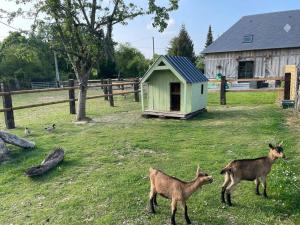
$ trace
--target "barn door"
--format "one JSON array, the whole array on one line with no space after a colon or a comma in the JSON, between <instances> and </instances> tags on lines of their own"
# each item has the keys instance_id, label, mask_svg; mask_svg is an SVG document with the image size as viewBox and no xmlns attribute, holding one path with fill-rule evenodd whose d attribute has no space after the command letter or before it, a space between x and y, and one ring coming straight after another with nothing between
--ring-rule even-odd
<instances>
[{"instance_id":1,"label":"barn door","mask_svg":"<svg viewBox=\"0 0 300 225\"><path fill-rule=\"evenodd\" d=\"M246 79L253 78L254 76L254 61L241 61L239 62L238 73L238 79Z\"/></svg>"},{"instance_id":2,"label":"barn door","mask_svg":"<svg viewBox=\"0 0 300 225\"><path fill-rule=\"evenodd\" d=\"M290 94L291 78L291 73L285 73L285 81L284 96L284 100L290 100Z\"/></svg>"},{"instance_id":3,"label":"barn door","mask_svg":"<svg viewBox=\"0 0 300 225\"><path fill-rule=\"evenodd\" d=\"M180 97L181 93L180 88L180 83L170 83L170 110L173 111L180 111Z\"/></svg>"}]
</instances>

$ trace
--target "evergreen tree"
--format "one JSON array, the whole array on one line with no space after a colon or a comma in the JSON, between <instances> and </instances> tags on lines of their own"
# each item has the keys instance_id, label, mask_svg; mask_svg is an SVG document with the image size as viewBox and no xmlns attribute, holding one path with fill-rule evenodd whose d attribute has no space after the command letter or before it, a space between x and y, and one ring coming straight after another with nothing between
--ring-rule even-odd
<instances>
[{"instance_id":1,"label":"evergreen tree","mask_svg":"<svg viewBox=\"0 0 300 225\"><path fill-rule=\"evenodd\" d=\"M190 37L187 31L186 30L184 25L182 25L181 29L178 36L173 38L170 43L170 47L168 49L168 55L179 56L183 56L188 58L194 63L196 59L194 51L194 46L193 42Z\"/></svg>"},{"instance_id":2,"label":"evergreen tree","mask_svg":"<svg viewBox=\"0 0 300 225\"><path fill-rule=\"evenodd\" d=\"M205 47L206 48L213 43L213 37L211 25L210 24L208 31L207 38L206 42Z\"/></svg>"}]
</instances>

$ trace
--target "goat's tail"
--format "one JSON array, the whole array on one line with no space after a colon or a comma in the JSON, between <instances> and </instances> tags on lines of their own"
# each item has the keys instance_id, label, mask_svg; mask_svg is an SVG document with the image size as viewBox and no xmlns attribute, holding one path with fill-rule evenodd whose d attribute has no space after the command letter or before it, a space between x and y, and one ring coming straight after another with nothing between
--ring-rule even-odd
<instances>
[{"instance_id":1,"label":"goat's tail","mask_svg":"<svg viewBox=\"0 0 300 225\"><path fill-rule=\"evenodd\" d=\"M225 174L226 172L231 173L232 171L231 165L230 164L226 166L226 167L221 170L220 174Z\"/></svg>"}]
</instances>

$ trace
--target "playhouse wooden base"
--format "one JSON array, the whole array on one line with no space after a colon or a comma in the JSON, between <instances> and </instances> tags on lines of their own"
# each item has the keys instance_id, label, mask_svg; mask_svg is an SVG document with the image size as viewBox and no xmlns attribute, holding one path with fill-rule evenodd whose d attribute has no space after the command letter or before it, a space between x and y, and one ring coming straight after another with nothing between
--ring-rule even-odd
<instances>
[{"instance_id":1,"label":"playhouse wooden base","mask_svg":"<svg viewBox=\"0 0 300 225\"><path fill-rule=\"evenodd\" d=\"M206 112L207 110L205 109L201 109L194 112L186 114L178 112L173 111L171 112L162 112L149 110L145 110L142 115L143 117L147 118L151 117L168 118L188 119L189 119L197 115L202 112Z\"/></svg>"}]
</instances>

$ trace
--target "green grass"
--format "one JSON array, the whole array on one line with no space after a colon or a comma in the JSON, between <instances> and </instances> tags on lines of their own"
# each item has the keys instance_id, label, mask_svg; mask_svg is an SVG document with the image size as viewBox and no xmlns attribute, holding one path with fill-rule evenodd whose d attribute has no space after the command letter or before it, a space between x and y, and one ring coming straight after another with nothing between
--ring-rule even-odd
<instances>
[{"instance_id":1,"label":"green grass","mask_svg":"<svg viewBox=\"0 0 300 225\"><path fill-rule=\"evenodd\" d=\"M229 93L226 106L219 106L217 94L210 94L208 112L188 121L168 119L144 119L140 117L140 104L133 102L133 96L116 98L116 107L112 108L102 99L88 100L88 116L95 120L88 124L73 124L74 116L68 114L68 105L64 104L15 111L17 129L11 131L18 135L23 136L24 127L29 127L34 131L30 139L36 142L37 146L34 150L24 150L11 146L12 154L10 161L0 165L0 224L73 224L118 224L155 225L168 224L170 215L170 201L158 197L159 206L157 215L149 215L147 211L149 187L148 170L150 166L159 168L170 174L185 180L193 179L198 162L203 170L214 177L214 182L192 196L188 202L190 218L196 224L300 224L299 165L300 161L298 137L300 129L290 125L291 112L282 110L275 103L276 95L271 93ZM254 195L254 184L250 182L241 182L235 192L233 198L235 208L224 207L219 200L219 194L223 179L218 171L232 159L259 157L267 154L267 144L275 141L283 140L288 161L279 160L274 166L268 180L269 200ZM26 169L41 162L47 153L57 146L65 148L65 161L58 167L39 178L31 179L23 175ZM66 92L37 95L33 94L14 96L14 105L22 105L54 99L65 98ZM45 133L43 127L53 123L57 123L57 130L52 134ZM185 224L181 207L177 214L177 224ZM4 129L3 115L0 114L0 129Z\"/></svg>"}]
</instances>

